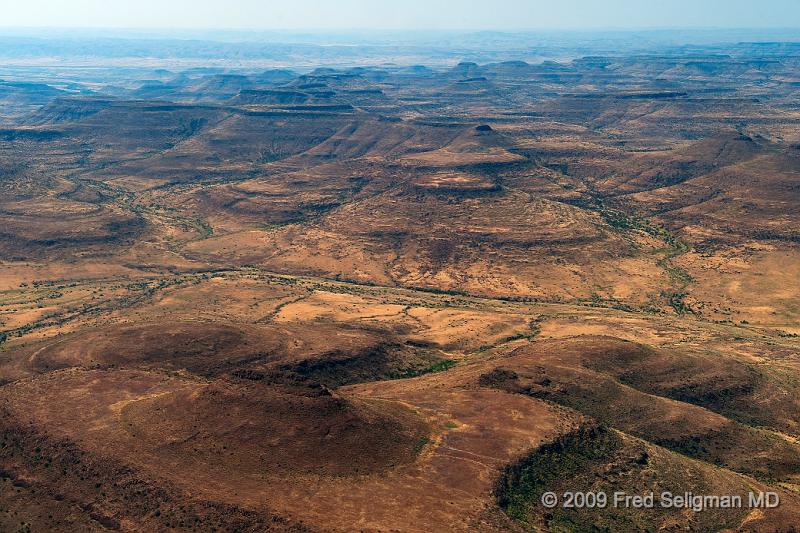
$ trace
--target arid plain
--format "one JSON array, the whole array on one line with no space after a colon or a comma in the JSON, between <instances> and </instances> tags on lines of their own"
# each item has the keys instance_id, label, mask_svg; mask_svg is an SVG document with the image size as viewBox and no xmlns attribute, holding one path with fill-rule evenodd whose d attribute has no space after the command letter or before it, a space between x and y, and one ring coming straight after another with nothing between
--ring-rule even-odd
<instances>
[{"instance_id":1,"label":"arid plain","mask_svg":"<svg viewBox=\"0 0 800 533\"><path fill-rule=\"evenodd\" d=\"M0 531L795 531L800 514L800 45L746 44L660 55L593 56L536 64L517 61L437 67L385 65L307 70L139 69L104 82L48 79L0 81ZM539 504L543 492L591 492L730 494L778 492L781 505L771 509L548 509Z\"/></svg>"}]
</instances>

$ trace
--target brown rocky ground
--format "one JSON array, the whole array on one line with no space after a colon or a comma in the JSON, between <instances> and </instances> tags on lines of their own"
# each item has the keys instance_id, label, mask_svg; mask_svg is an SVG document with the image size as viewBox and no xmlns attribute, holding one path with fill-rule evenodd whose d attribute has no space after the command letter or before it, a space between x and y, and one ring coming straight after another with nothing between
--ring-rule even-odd
<instances>
[{"instance_id":1,"label":"brown rocky ground","mask_svg":"<svg viewBox=\"0 0 800 533\"><path fill-rule=\"evenodd\" d=\"M91 87L114 95L69 94L42 84L1 84L0 152L0 531L532 531L615 530L790 531L800 520L800 422L797 399L800 316L796 59L789 52L756 62L735 49L729 56L583 58L566 64L464 63L446 70L370 67L297 73L191 72ZM775 490L782 500L776 509L690 510L546 510L537 503L543 491L742 493Z\"/></svg>"}]
</instances>

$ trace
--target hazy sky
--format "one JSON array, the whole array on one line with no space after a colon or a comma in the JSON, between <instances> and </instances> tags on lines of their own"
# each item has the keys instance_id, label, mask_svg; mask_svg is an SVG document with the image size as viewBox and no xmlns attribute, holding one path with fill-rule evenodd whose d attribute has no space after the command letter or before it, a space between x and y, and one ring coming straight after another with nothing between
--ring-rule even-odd
<instances>
[{"instance_id":1,"label":"hazy sky","mask_svg":"<svg viewBox=\"0 0 800 533\"><path fill-rule=\"evenodd\" d=\"M310 29L351 29L362 28L385 29L564 29L704 27L800 27L800 0L276 0L0 0L0 27L34 26L69 27Z\"/></svg>"}]
</instances>

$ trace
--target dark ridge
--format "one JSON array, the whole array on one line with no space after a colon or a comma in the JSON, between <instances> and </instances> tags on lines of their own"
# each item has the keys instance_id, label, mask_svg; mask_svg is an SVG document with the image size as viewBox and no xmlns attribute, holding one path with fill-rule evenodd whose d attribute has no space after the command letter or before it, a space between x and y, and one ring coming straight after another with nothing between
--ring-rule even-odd
<instances>
[{"instance_id":1,"label":"dark ridge","mask_svg":"<svg viewBox=\"0 0 800 533\"><path fill-rule=\"evenodd\" d=\"M680 92L668 91L666 92L633 93L629 94L615 95L616 98L621 99L657 99L676 98L689 96L687 92Z\"/></svg>"},{"instance_id":2,"label":"dark ridge","mask_svg":"<svg viewBox=\"0 0 800 533\"><path fill-rule=\"evenodd\" d=\"M41 141L52 140L64 136L64 132L57 130L31 129L0 129L0 140L7 141L26 140Z\"/></svg>"}]
</instances>

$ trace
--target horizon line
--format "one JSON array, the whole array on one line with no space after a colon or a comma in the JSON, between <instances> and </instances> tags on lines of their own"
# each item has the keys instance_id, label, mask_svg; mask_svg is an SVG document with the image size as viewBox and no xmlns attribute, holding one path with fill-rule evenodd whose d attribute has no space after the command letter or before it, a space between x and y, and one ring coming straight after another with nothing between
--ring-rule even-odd
<instances>
[{"instance_id":1,"label":"horizon line","mask_svg":"<svg viewBox=\"0 0 800 533\"><path fill-rule=\"evenodd\" d=\"M224 27L200 26L196 27L184 26L173 27L159 26L56 26L49 25L35 26L10 26L0 25L0 30L27 30L44 31L48 30L69 31L95 31L99 30L118 31L157 31L168 32L172 31L261 32L292 33L327 33L372 32L424 33L431 32L464 33L524 33L547 32L634 32L686 31L800 31L800 26L706 26L698 25L676 26L639 26L577 27L573 26L553 27L481 28L452 28L440 27L432 28L374 27L339 27L335 28L313 27Z\"/></svg>"}]
</instances>

